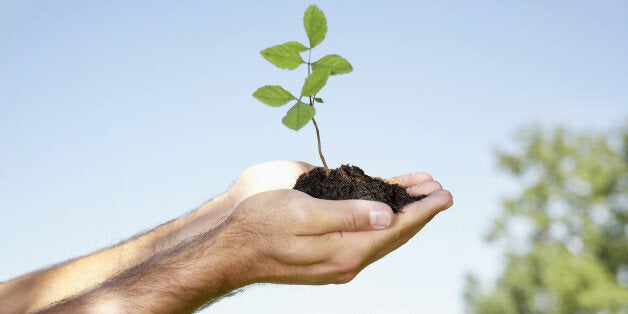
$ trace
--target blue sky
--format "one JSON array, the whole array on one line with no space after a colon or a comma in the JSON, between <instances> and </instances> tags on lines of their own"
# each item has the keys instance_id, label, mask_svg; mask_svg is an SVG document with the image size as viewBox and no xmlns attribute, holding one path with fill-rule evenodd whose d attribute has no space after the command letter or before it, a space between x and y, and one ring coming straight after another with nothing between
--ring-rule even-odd
<instances>
[{"instance_id":1,"label":"blue sky","mask_svg":"<svg viewBox=\"0 0 628 314\"><path fill-rule=\"evenodd\" d=\"M301 18L309 1L190 1L174 4L161 1L108 2L82 1L8 1L0 1L0 251L0 281L95 250L182 214L226 190L246 167L269 160L284 159L318 163L314 131L311 125L296 133L280 124L287 108L269 108L251 98L252 91L265 84L280 84L298 91L306 70L284 71L275 68L258 55L261 49L290 40L306 41ZM230 313L271 312L292 313L296 307L308 313L416 313L460 313L462 308L463 274L472 270L488 281L500 270L499 252L481 241L498 209L500 198L518 186L495 169L494 147L508 145L516 128L534 123L565 125L586 130L604 130L625 122L628 112L628 4L624 1L393 1L315 1L326 14L329 26L327 38L313 53L314 58L337 52L354 65L354 73L331 78L321 95L327 101L316 109L329 164L355 163L374 175L385 177L415 171L428 171L455 195L455 206L440 216L407 245L368 268L349 285L317 287L255 286L212 307L208 311Z\"/></svg>"}]
</instances>

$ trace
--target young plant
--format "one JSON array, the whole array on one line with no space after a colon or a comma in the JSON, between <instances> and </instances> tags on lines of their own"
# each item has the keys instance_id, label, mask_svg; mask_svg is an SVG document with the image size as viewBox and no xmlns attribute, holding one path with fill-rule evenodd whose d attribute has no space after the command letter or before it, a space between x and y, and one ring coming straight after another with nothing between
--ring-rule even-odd
<instances>
[{"instance_id":1,"label":"young plant","mask_svg":"<svg viewBox=\"0 0 628 314\"><path fill-rule=\"evenodd\" d=\"M323 103L323 99L317 96L326 84L329 76L348 73L352 71L352 66L347 60L336 54L327 55L316 61L311 63L312 49L321 43L327 34L327 22L324 14L316 5L310 5L305 12L303 20L304 26L309 42L309 46L293 41L270 47L261 51L261 55L272 64L281 69L294 70L303 64L307 64L307 74L298 98L279 85L271 85L263 86L253 93L254 97L265 104L274 107L282 106L290 102L294 103L282 120L283 124L296 131L302 128L311 120L315 128L317 139L319 156L322 162L326 175L329 175L329 169L322 152L319 126L314 118L315 112L314 103ZM303 59L302 54L307 54L307 62Z\"/></svg>"}]
</instances>

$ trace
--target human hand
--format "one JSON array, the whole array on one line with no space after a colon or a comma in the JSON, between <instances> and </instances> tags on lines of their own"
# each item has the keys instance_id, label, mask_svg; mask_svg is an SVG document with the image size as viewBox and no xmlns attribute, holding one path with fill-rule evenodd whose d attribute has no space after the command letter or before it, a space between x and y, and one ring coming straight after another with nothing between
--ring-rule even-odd
<instances>
[{"instance_id":1,"label":"human hand","mask_svg":"<svg viewBox=\"0 0 628 314\"><path fill-rule=\"evenodd\" d=\"M445 190L427 174L411 174L390 179L389 181L404 186L410 194L429 194L426 198L406 206L400 214L394 215L388 205L379 202L360 200L333 201L316 199L296 190L278 190L256 194L241 203L220 230L239 247L238 252L251 258L246 276L249 282L266 282L296 284L314 284L345 283L354 278L363 268L397 248L409 240L439 212L452 205L451 194Z\"/></svg>"},{"instance_id":2,"label":"human hand","mask_svg":"<svg viewBox=\"0 0 628 314\"><path fill-rule=\"evenodd\" d=\"M316 167L305 162L285 161L280 160L267 162L255 165L245 170L239 178L235 185L230 189L229 194L233 199L233 201L236 206L242 201L250 196L263 192L281 189L291 189L300 175Z\"/></svg>"},{"instance_id":3,"label":"human hand","mask_svg":"<svg viewBox=\"0 0 628 314\"><path fill-rule=\"evenodd\" d=\"M314 166L304 162L282 161L272 161L252 166L245 170L231 189L221 196L216 199L220 205L216 206L210 201L191 214L188 223L193 226L196 233L205 230L212 229L222 223L244 199L261 192L279 189L289 189L293 187L297 179L301 174L314 168Z\"/></svg>"}]
</instances>

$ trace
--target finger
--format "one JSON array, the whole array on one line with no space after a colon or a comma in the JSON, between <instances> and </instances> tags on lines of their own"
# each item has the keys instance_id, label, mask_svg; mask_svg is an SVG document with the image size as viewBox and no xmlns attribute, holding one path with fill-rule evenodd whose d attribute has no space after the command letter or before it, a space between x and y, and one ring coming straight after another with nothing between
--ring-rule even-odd
<instances>
[{"instance_id":1,"label":"finger","mask_svg":"<svg viewBox=\"0 0 628 314\"><path fill-rule=\"evenodd\" d=\"M419 226L433 217L437 214L453 205L453 199L450 191L439 189L428 194L426 198L424 198L419 201L409 204L404 208L404 212L400 216L398 221L401 225L410 226Z\"/></svg>"},{"instance_id":2,"label":"finger","mask_svg":"<svg viewBox=\"0 0 628 314\"><path fill-rule=\"evenodd\" d=\"M404 211L396 215L395 220L391 226L385 230L386 235L380 238L378 245L385 247L393 244L392 250L403 244L419 231L436 215L440 212L450 207L454 203L450 191L440 189L431 193L425 198L409 204L404 207Z\"/></svg>"},{"instance_id":3,"label":"finger","mask_svg":"<svg viewBox=\"0 0 628 314\"><path fill-rule=\"evenodd\" d=\"M439 182L435 181L428 181L421 184L416 185L408 188L406 190L411 196L426 195L438 190L442 189L442 185Z\"/></svg>"},{"instance_id":4,"label":"finger","mask_svg":"<svg viewBox=\"0 0 628 314\"><path fill-rule=\"evenodd\" d=\"M322 234L343 231L350 232L365 231L381 229L388 227L392 220L393 213L391 208L386 204L380 202L363 200L348 200L334 201L318 199L314 199L307 208L308 214L308 219L311 220L310 228L306 231L307 235Z\"/></svg>"},{"instance_id":5,"label":"finger","mask_svg":"<svg viewBox=\"0 0 628 314\"><path fill-rule=\"evenodd\" d=\"M372 234L376 239L368 245L376 249L367 261L369 264L381 258L404 244L408 241L415 235L440 212L448 208L454 203L450 191L440 189L431 193L426 198L408 205L403 213L398 214L394 223L382 233Z\"/></svg>"},{"instance_id":6,"label":"finger","mask_svg":"<svg viewBox=\"0 0 628 314\"><path fill-rule=\"evenodd\" d=\"M420 184L429 181L433 180L432 176L427 173L410 173L412 174L407 174L390 178L386 180L387 183L396 184L400 185L400 186L405 188Z\"/></svg>"}]
</instances>

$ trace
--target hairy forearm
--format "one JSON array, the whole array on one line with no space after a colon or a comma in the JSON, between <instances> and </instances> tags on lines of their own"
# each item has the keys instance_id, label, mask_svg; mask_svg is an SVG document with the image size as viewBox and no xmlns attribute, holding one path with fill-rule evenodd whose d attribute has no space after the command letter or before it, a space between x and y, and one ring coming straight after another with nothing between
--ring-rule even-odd
<instances>
[{"instance_id":1,"label":"hairy forearm","mask_svg":"<svg viewBox=\"0 0 628 314\"><path fill-rule=\"evenodd\" d=\"M118 274L126 270L144 262L159 252L166 251L188 238L193 237L213 228L221 223L232 209L234 205L231 197L226 194L207 203L188 215L160 226L148 232L130 239L110 248L43 270L35 272L22 276L0 285L0 301L3 305L4 309L11 313L17 313L28 312L80 293L89 288L100 284Z\"/></svg>"},{"instance_id":2,"label":"hairy forearm","mask_svg":"<svg viewBox=\"0 0 628 314\"><path fill-rule=\"evenodd\" d=\"M91 290L70 299L66 299L43 310L39 313L101 312L168 313L190 313L205 303L250 283L250 279L244 265L249 265L251 254L237 248L238 239L220 231L219 227L160 253L114 277Z\"/></svg>"}]
</instances>

